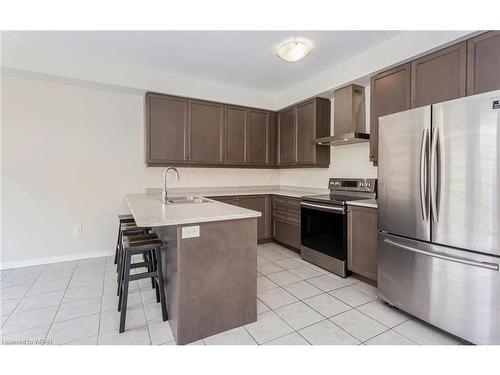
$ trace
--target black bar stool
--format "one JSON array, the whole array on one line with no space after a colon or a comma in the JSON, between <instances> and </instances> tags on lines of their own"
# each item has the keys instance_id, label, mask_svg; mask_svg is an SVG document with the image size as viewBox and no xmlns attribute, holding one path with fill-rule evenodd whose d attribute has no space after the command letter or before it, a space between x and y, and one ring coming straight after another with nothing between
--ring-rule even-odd
<instances>
[{"instance_id":1,"label":"black bar stool","mask_svg":"<svg viewBox=\"0 0 500 375\"><path fill-rule=\"evenodd\" d=\"M115 258L117 266L117 271L118 273L121 267L120 262L121 258L120 254L122 250L122 242L121 240L123 236L127 235L131 235L148 234L151 228L144 227L137 227L134 220L133 222L126 222L120 223L118 237L117 247L115 253Z\"/></svg>"},{"instance_id":2,"label":"black bar stool","mask_svg":"<svg viewBox=\"0 0 500 375\"><path fill-rule=\"evenodd\" d=\"M121 228L123 223L134 223L135 225L135 221L132 214L125 214L123 215L118 215L119 223L118 231L117 240L115 251L114 265L115 264L117 264L118 260L118 255L121 239Z\"/></svg>"},{"instance_id":3,"label":"black bar stool","mask_svg":"<svg viewBox=\"0 0 500 375\"><path fill-rule=\"evenodd\" d=\"M163 245L162 241L154 234L146 234L148 235L130 236L122 236L122 256L120 277L119 284L119 296L118 311L121 311L119 333L124 332L125 328L126 315L129 283L132 281L147 278L151 278L155 285L157 301L161 303L162 315L163 322L169 319L167 313L165 292L162 269L161 252ZM132 256L139 254L143 256L144 262L132 263ZM145 267L149 270L146 272L131 274L131 269Z\"/></svg>"}]
</instances>

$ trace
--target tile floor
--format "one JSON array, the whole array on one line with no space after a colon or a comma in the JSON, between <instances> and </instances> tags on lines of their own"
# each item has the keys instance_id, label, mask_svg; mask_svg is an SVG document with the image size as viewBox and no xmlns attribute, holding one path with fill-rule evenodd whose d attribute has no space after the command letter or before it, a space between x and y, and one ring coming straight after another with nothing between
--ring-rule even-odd
<instances>
[{"instance_id":1,"label":"tile floor","mask_svg":"<svg viewBox=\"0 0 500 375\"><path fill-rule=\"evenodd\" d=\"M302 345L363 344L372 345L461 344L460 340L384 304L377 299L376 288L352 278L343 279L303 260L297 254L274 243L258 245L257 322L195 342L199 345ZM148 280L135 281L130 288L126 333L118 334L119 314L116 310L116 274L112 256L78 261L0 271L1 287L1 344L51 344L106 345L130 344L141 345L175 344L169 325L161 320L161 310Z\"/></svg>"}]
</instances>

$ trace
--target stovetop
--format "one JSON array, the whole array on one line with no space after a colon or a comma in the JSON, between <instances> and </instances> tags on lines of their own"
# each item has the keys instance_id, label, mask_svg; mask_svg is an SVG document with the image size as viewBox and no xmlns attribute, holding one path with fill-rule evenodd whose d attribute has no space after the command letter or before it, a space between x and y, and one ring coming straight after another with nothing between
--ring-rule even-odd
<instances>
[{"instance_id":1,"label":"stovetop","mask_svg":"<svg viewBox=\"0 0 500 375\"><path fill-rule=\"evenodd\" d=\"M358 200L376 198L376 179L350 179L330 178L329 182L330 194L318 195L302 197L302 201L307 201L330 204L333 205L346 205L346 201Z\"/></svg>"}]
</instances>

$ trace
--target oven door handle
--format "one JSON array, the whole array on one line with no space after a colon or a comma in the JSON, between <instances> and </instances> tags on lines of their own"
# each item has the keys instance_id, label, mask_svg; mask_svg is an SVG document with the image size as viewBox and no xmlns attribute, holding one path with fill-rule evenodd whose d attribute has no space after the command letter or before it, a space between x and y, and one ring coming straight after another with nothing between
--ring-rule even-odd
<instances>
[{"instance_id":1,"label":"oven door handle","mask_svg":"<svg viewBox=\"0 0 500 375\"><path fill-rule=\"evenodd\" d=\"M315 208L327 211L330 211L334 213L345 214L345 209L342 207L338 207L322 205L309 203L304 202L300 202L301 206L309 208Z\"/></svg>"}]
</instances>

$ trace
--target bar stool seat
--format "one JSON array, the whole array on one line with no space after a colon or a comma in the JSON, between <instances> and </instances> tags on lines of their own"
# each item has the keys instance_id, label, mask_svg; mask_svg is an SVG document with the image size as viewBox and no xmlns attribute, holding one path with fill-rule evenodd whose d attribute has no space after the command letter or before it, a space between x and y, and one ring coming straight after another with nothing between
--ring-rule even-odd
<instances>
[{"instance_id":1,"label":"bar stool seat","mask_svg":"<svg viewBox=\"0 0 500 375\"><path fill-rule=\"evenodd\" d=\"M156 291L157 302L161 302L162 316L164 322L168 319L168 315L166 307L166 300L162 269L161 252L163 245L162 241L154 234L143 234L141 235L123 236L122 243L122 257L118 291L119 298L118 309L121 312L119 333L123 333L125 329L126 313L129 283L132 281L147 278L151 278L154 287ZM132 263L132 256L140 254L143 256L144 262ZM147 272L131 274L133 268L147 267Z\"/></svg>"}]
</instances>

